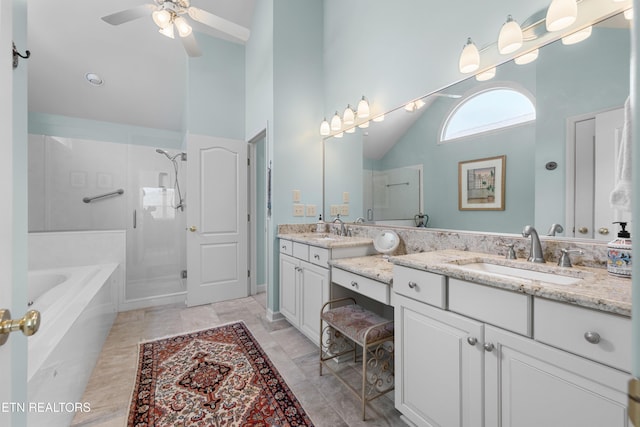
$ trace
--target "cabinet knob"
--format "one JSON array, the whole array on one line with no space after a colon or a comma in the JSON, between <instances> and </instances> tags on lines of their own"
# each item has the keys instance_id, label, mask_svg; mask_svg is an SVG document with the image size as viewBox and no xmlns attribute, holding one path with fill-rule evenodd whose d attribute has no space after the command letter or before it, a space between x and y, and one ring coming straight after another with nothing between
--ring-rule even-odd
<instances>
[{"instance_id":1,"label":"cabinet knob","mask_svg":"<svg viewBox=\"0 0 640 427\"><path fill-rule=\"evenodd\" d=\"M598 232L603 235L605 235L609 234L609 232L608 228L604 227L600 227L602 228L599 228Z\"/></svg>"},{"instance_id":2,"label":"cabinet knob","mask_svg":"<svg viewBox=\"0 0 640 427\"><path fill-rule=\"evenodd\" d=\"M410 281L409 280L408 285L410 289L414 289L417 285L417 283L412 281Z\"/></svg>"},{"instance_id":3,"label":"cabinet knob","mask_svg":"<svg viewBox=\"0 0 640 427\"><path fill-rule=\"evenodd\" d=\"M587 234L588 232L588 228L583 226L578 229L579 233L583 234Z\"/></svg>"},{"instance_id":4,"label":"cabinet knob","mask_svg":"<svg viewBox=\"0 0 640 427\"><path fill-rule=\"evenodd\" d=\"M358 288L358 283L356 281L352 281L351 284L352 287L357 288Z\"/></svg>"},{"instance_id":5,"label":"cabinet knob","mask_svg":"<svg viewBox=\"0 0 640 427\"><path fill-rule=\"evenodd\" d=\"M601 338L599 334L596 332L594 332L589 331L584 334L584 338L590 343L593 344L597 344L599 343Z\"/></svg>"},{"instance_id":6,"label":"cabinet knob","mask_svg":"<svg viewBox=\"0 0 640 427\"><path fill-rule=\"evenodd\" d=\"M467 341L469 345L474 346L477 344L477 338L469 336L468 338L467 336Z\"/></svg>"},{"instance_id":7,"label":"cabinet knob","mask_svg":"<svg viewBox=\"0 0 640 427\"><path fill-rule=\"evenodd\" d=\"M486 352L492 352L494 349L495 348L493 344L491 343L485 343L483 346Z\"/></svg>"}]
</instances>

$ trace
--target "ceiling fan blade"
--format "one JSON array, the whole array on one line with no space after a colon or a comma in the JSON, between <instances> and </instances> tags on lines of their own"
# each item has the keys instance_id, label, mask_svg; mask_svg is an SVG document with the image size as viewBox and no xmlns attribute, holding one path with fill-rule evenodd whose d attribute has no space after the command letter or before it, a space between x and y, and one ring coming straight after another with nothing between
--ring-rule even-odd
<instances>
[{"instance_id":1,"label":"ceiling fan blade","mask_svg":"<svg viewBox=\"0 0 640 427\"><path fill-rule=\"evenodd\" d=\"M105 16L100 19L112 25L119 25L149 15L152 11L156 9L156 6L152 4L146 4Z\"/></svg>"},{"instance_id":2,"label":"ceiling fan blade","mask_svg":"<svg viewBox=\"0 0 640 427\"><path fill-rule=\"evenodd\" d=\"M191 18L201 23L218 30L230 35L242 41L246 42L250 35L250 30L244 27L201 9L189 6L188 13Z\"/></svg>"},{"instance_id":3,"label":"ceiling fan blade","mask_svg":"<svg viewBox=\"0 0 640 427\"><path fill-rule=\"evenodd\" d=\"M199 47L193 33L192 33L186 37L180 37L184 48L187 53L189 57L198 57L202 55L202 52Z\"/></svg>"}]
</instances>

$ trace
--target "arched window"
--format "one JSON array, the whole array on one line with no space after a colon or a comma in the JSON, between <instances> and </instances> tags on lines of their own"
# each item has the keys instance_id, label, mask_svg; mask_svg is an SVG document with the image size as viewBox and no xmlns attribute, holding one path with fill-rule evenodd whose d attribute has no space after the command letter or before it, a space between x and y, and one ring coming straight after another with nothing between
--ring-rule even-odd
<instances>
[{"instance_id":1,"label":"arched window","mask_svg":"<svg viewBox=\"0 0 640 427\"><path fill-rule=\"evenodd\" d=\"M464 137L505 128L535 120L536 116L535 106L529 97L516 89L504 87L497 87L475 93L460 103L451 113L445 122L442 130L440 142L445 142Z\"/></svg>"}]
</instances>

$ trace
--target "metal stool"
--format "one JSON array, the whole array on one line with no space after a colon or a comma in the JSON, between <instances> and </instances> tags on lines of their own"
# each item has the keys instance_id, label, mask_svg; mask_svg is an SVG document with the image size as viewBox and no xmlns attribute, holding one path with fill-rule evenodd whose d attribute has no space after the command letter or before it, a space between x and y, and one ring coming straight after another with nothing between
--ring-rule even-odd
<instances>
[{"instance_id":1,"label":"metal stool","mask_svg":"<svg viewBox=\"0 0 640 427\"><path fill-rule=\"evenodd\" d=\"M320 377L323 373L323 366L329 370L362 401L362 419L365 420L366 403L394 389L394 327L393 320L388 320L358 305L353 298L342 298L329 301L322 306L320 317ZM340 376L326 361L330 360L353 352L355 363L357 359L357 344L362 348L362 388L360 392ZM350 300L351 304L339 306L325 311L326 306Z\"/></svg>"}]
</instances>

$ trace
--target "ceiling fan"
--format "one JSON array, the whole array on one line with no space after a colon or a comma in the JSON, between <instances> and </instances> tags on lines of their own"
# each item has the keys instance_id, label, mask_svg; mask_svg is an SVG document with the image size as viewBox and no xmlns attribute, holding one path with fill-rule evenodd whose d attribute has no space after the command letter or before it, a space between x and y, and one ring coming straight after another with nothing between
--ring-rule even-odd
<instances>
[{"instance_id":1,"label":"ceiling fan","mask_svg":"<svg viewBox=\"0 0 640 427\"><path fill-rule=\"evenodd\" d=\"M118 12L102 17L102 20L112 25L118 25L150 15L159 28L159 32L167 37L174 38L174 29L176 30L188 55L193 58L203 55L192 32L192 28L185 17L186 14L193 20L225 33L244 42L248 40L250 33L248 29L204 10L190 6L190 0L154 0L155 4L145 4Z\"/></svg>"}]
</instances>

